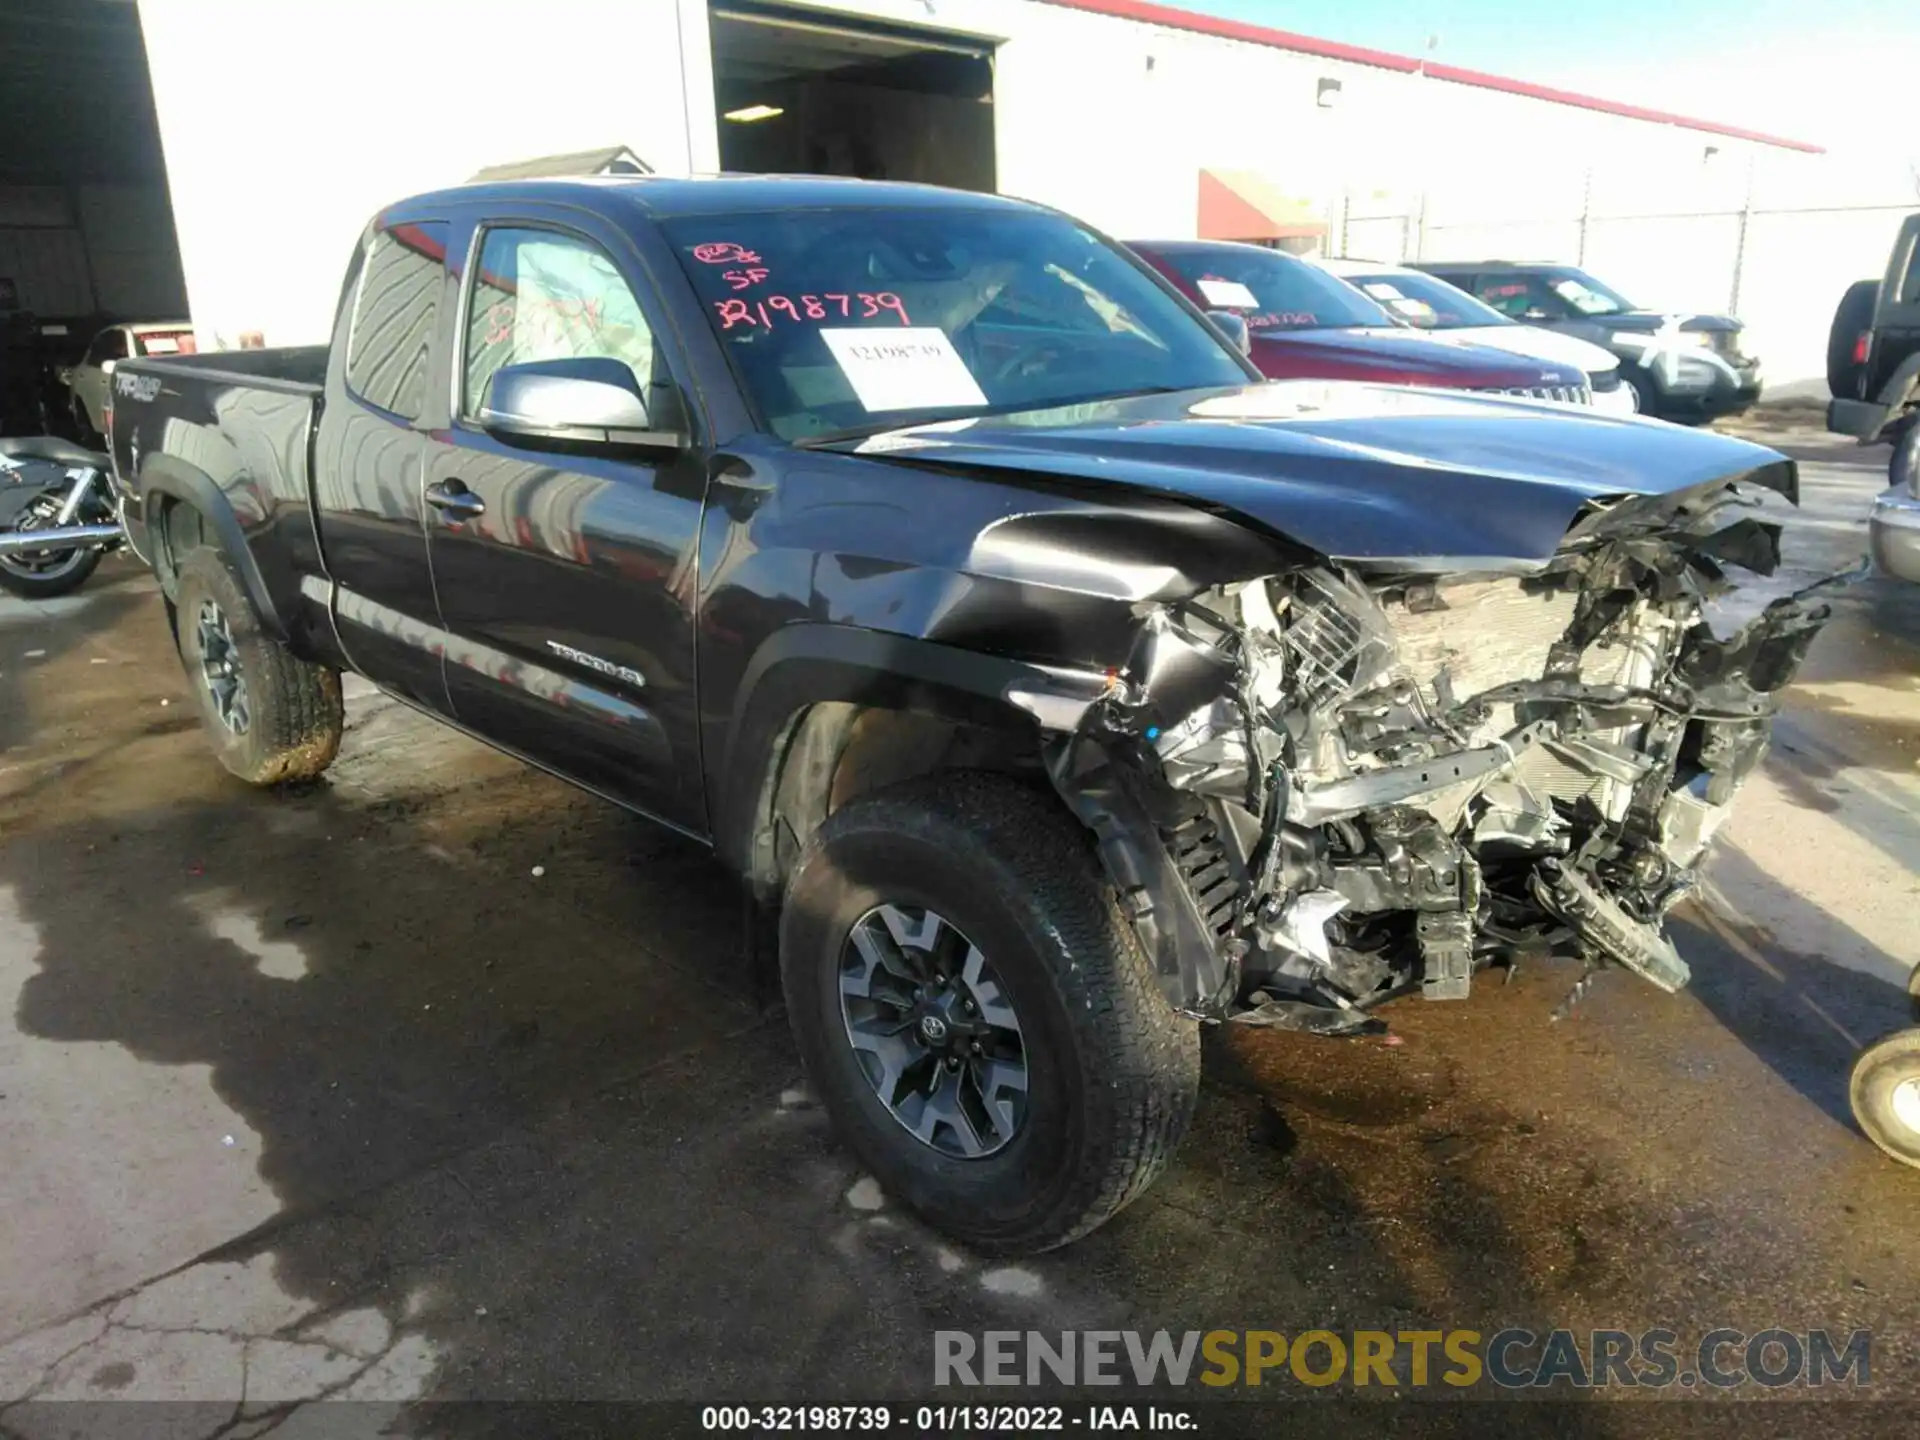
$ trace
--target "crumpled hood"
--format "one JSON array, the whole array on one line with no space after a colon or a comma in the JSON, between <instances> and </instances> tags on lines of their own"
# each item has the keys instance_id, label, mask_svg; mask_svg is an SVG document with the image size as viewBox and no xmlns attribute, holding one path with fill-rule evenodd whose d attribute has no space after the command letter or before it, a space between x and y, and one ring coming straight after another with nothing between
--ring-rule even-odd
<instances>
[{"instance_id":1,"label":"crumpled hood","mask_svg":"<svg viewBox=\"0 0 1920 1440\"><path fill-rule=\"evenodd\" d=\"M1226 511L1331 558L1419 569L1526 568L1549 560L1586 503L1599 498L1666 494L1741 476L1798 500L1795 463L1764 447L1720 434L1565 406L1361 384L1287 381L1222 390L1193 391L911 427L832 447L888 461L1039 474L1158 492Z\"/></svg>"}]
</instances>

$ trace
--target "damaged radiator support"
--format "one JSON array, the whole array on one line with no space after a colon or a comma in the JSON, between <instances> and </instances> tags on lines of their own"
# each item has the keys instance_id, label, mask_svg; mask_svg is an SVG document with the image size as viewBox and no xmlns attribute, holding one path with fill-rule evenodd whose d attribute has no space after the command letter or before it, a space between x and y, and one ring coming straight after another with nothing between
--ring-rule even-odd
<instances>
[{"instance_id":1,"label":"damaged radiator support","mask_svg":"<svg viewBox=\"0 0 1920 1440\"><path fill-rule=\"evenodd\" d=\"M1738 787L1763 755L1775 691L1788 682L1828 612L1817 585L1772 604L1733 634L1714 635L1702 607L1729 588L1721 568L1732 557L1764 569L1777 557L1777 533L1745 516L1714 529L1727 496L1693 507L1631 501L1594 509L1548 566L1521 577L1369 575L1328 563L1202 593L1181 604L1142 603L1134 648L1124 668L1008 691L1041 725L1048 776L1091 833L1171 1003L1189 1014L1340 1035L1380 1029L1369 1008L1401 994L1464 1000L1480 967L1557 953L1585 967L1621 966L1669 992L1687 984L1688 971L1662 927Z\"/></svg>"}]
</instances>

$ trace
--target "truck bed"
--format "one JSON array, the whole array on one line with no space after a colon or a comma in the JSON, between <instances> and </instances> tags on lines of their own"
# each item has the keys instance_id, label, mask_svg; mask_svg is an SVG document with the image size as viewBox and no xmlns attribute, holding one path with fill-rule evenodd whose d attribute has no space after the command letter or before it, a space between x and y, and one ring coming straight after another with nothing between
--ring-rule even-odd
<instances>
[{"instance_id":1,"label":"truck bed","mask_svg":"<svg viewBox=\"0 0 1920 1440\"><path fill-rule=\"evenodd\" d=\"M192 372L197 379L227 379L246 386L269 385L275 388L291 387L318 393L325 383L329 347L322 345L237 350L126 361L125 367L132 373L165 373L177 370Z\"/></svg>"},{"instance_id":2,"label":"truck bed","mask_svg":"<svg viewBox=\"0 0 1920 1440\"><path fill-rule=\"evenodd\" d=\"M229 554L250 551L263 592L254 601L292 627L303 623L299 576L323 573L311 511L310 474L313 423L325 388L328 347L313 346L219 352L201 355L127 359L115 369L109 442L123 495L128 533L143 554L159 557L163 584L167 579L166 558L154 549L146 530L166 509L149 503L154 484L193 502L188 512L233 528L222 540Z\"/></svg>"}]
</instances>

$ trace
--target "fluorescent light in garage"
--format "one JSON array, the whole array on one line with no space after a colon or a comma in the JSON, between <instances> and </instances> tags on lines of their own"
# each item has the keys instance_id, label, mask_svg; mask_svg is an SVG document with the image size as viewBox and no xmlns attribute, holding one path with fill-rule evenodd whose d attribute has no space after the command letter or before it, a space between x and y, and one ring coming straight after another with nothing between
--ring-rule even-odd
<instances>
[{"instance_id":1,"label":"fluorescent light in garage","mask_svg":"<svg viewBox=\"0 0 1920 1440\"><path fill-rule=\"evenodd\" d=\"M757 104L732 111L726 112L724 118L730 121L748 123L774 118L784 113L784 108L761 104Z\"/></svg>"}]
</instances>

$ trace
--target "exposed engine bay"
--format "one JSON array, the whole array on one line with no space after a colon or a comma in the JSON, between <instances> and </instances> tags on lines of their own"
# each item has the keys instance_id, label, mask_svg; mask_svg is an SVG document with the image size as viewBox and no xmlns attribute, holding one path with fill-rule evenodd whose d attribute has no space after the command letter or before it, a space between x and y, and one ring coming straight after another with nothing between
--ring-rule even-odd
<instances>
[{"instance_id":1,"label":"exposed engine bay","mask_svg":"<svg viewBox=\"0 0 1920 1440\"><path fill-rule=\"evenodd\" d=\"M1589 502L1545 565L1436 572L1415 562L1308 564L1279 575L1210 589L1181 602L1142 604L1135 651L1096 696L1009 695L1041 719L1052 781L1093 832L1171 1001L1195 1015L1342 1035L1384 1028L1370 1008L1402 994L1464 1000L1480 970L1556 955L1579 961L1579 977L1556 1019L1579 1001L1596 971L1618 965L1671 992L1690 977L1663 928L1741 785L1765 752L1777 692L1790 681L1830 610L1822 594L1839 576L1777 599L1743 622L1720 613L1739 600L1729 570L1769 576L1778 567L1780 527L1760 517L1766 497L1753 485L1725 480L1674 494Z\"/></svg>"}]
</instances>

